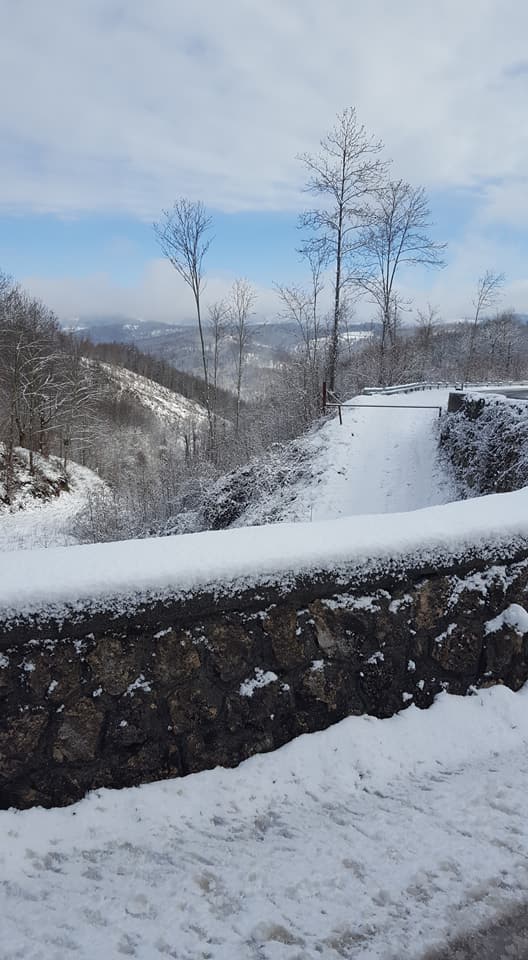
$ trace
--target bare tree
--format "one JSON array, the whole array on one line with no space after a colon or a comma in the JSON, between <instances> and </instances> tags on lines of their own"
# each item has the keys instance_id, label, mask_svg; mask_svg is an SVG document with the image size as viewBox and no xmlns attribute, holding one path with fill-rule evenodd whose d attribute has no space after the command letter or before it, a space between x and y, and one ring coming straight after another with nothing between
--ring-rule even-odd
<instances>
[{"instance_id":1,"label":"bare tree","mask_svg":"<svg viewBox=\"0 0 528 960\"><path fill-rule=\"evenodd\" d=\"M476 290L473 300L474 313L472 318L466 362L464 374L464 379L468 379L472 374L478 328L484 312L497 304L500 298L505 280L504 274L487 269L483 275L478 278Z\"/></svg>"},{"instance_id":2,"label":"bare tree","mask_svg":"<svg viewBox=\"0 0 528 960\"><path fill-rule=\"evenodd\" d=\"M245 279L237 279L232 286L229 307L230 324L234 340L236 380L236 398L235 435L238 439L240 427L241 393L243 370L248 345L251 333L249 325L249 321L253 313L253 308L256 298L256 294L250 283Z\"/></svg>"},{"instance_id":3,"label":"bare tree","mask_svg":"<svg viewBox=\"0 0 528 960\"><path fill-rule=\"evenodd\" d=\"M79 457L82 463L85 457L87 446L95 442L94 431L96 405L103 395L103 391L98 374L98 365L82 357L78 344L71 342L69 352L64 356L61 367L53 419L54 428L58 436L59 450L65 471L70 459Z\"/></svg>"},{"instance_id":4,"label":"bare tree","mask_svg":"<svg viewBox=\"0 0 528 960\"><path fill-rule=\"evenodd\" d=\"M29 450L29 471L33 473L35 452L48 453L48 437L56 425L56 412L60 378L60 370L64 357L57 320L52 313L37 300L29 298L15 286L4 290L0 306L0 405L4 411L2 432L6 442L5 465L7 496L12 482L13 451L16 445Z\"/></svg>"},{"instance_id":5,"label":"bare tree","mask_svg":"<svg viewBox=\"0 0 528 960\"><path fill-rule=\"evenodd\" d=\"M225 301L220 300L209 306L209 330L212 343L212 362L211 391L211 407L213 423L213 459L216 459L218 438L218 380L221 344L228 332L229 316L229 309Z\"/></svg>"},{"instance_id":6,"label":"bare tree","mask_svg":"<svg viewBox=\"0 0 528 960\"><path fill-rule=\"evenodd\" d=\"M203 262L211 242L211 238L207 236L211 228L212 220L206 213L204 205L200 202L181 198L174 203L172 210L163 210L161 219L153 225L156 237L163 253L169 260L175 269L192 291L195 303L201 347L210 438L212 443L214 431L209 392L209 382L206 350L201 308L201 296L204 286L204 273Z\"/></svg>"},{"instance_id":7,"label":"bare tree","mask_svg":"<svg viewBox=\"0 0 528 960\"><path fill-rule=\"evenodd\" d=\"M415 336L418 367L418 376L424 379L429 373L432 360L432 355L435 331L440 321L440 315L438 307L428 303L426 309L418 309L416 320L417 327Z\"/></svg>"},{"instance_id":8,"label":"bare tree","mask_svg":"<svg viewBox=\"0 0 528 960\"><path fill-rule=\"evenodd\" d=\"M344 288L350 283L349 261L355 248L355 233L364 220L367 199L384 174L385 165L377 158L383 144L367 136L365 128L359 124L354 108L347 108L337 118L335 126L320 143L320 152L316 155L302 154L299 158L308 170L309 178L306 189L323 201L322 205L301 214L300 226L310 231L312 235L304 244L303 251L316 250L319 258L333 268L334 281L333 311L328 366L329 388L334 391L339 345L339 328L342 317Z\"/></svg>"},{"instance_id":9,"label":"bare tree","mask_svg":"<svg viewBox=\"0 0 528 960\"><path fill-rule=\"evenodd\" d=\"M477 285L476 294L473 300L475 311L473 321L474 326L477 326L483 311L489 309L496 304L502 294L502 290L505 280L505 275L502 273L496 273L487 269L483 276L479 277Z\"/></svg>"},{"instance_id":10,"label":"bare tree","mask_svg":"<svg viewBox=\"0 0 528 960\"><path fill-rule=\"evenodd\" d=\"M429 235L430 213L425 192L421 187L416 188L401 180L387 182L377 189L368 224L361 230L361 255L363 265L357 280L359 287L365 291L378 308L381 325L379 382L384 383L386 377L385 362L387 345L394 346L399 316L403 303L396 287L397 271L404 265L419 265L438 268L444 266L443 253L446 245L433 240Z\"/></svg>"},{"instance_id":11,"label":"bare tree","mask_svg":"<svg viewBox=\"0 0 528 960\"><path fill-rule=\"evenodd\" d=\"M321 355L321 321L318 308L319 298L324 286L322 275L324 265L318 249L308 249L307 258L310 269L310 286L276 284L276 289L282 305L281 317L295 323L298 327L301 343L300 374L305 423L310 423L318 410L318 401L320 393L319 374Z\"/></svg>"}]
</instances>

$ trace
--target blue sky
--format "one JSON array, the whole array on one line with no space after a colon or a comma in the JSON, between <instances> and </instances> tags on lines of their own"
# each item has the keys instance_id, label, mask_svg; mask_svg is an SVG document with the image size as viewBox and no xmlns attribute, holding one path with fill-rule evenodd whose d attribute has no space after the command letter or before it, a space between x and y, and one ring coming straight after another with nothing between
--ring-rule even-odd
<instances>
[{"instance_id":1,"label":"blue sky","mask_svg":"<svg viewBox=\"0 0 528 960\"><path fill-rule=\"evenodd\" d=\"M65 272L82 277L106 270L121 284L134 284L146 261L160 254L151 223L129 216L87 215L65 218L48 214L38 215L26 214L17 216L5 216L0 219L0 263L6 272L18 276L43 273L51 278L60 278ZM304 275L295 253L301 238L295 213L243 212L229 214L210 209L213 225L211 230L212 242L207 262L208 268L214 272L231 276L234 268L244 275L254 276L257 282L270 283L296 275L299 279Z\"/></svg>"},{"instance_id":2,"label":"blue sky","mask_svg":"<svg viewBox=\"0 0 528 960\"><path fill-rule=\"evenodd\" d=\"M403 293L420 305L432 300L446 317L468 314L477 277L489 268L506 273L505 302L528 313L528 127L524 118L528 95L528 8L517 0L399 0L373 0L366 6L343 0L223 0L203 0L194 8L180 0L59 0L3 0L0 81L7 91L0 120L0 269L12 274L66 319L86 313L117 313L159 319L187 319L192 312L187 292L160 256L151 228L152 220L180 194L204 201L213 217L215 238L207 263L209 299L225 295L235 277L246 276L257 288L259 313L271 318L278 309L272 281L301 280L296 216L305 203L302 165L294 158L302 151L314 152L339 111L352 104L369 132L383 140L395 175L427 188L437 237L449 243L446 269L437 274L415 272L402 276ZM357 306L361 319L371 308Z\"/></svg>"}]
</instances>

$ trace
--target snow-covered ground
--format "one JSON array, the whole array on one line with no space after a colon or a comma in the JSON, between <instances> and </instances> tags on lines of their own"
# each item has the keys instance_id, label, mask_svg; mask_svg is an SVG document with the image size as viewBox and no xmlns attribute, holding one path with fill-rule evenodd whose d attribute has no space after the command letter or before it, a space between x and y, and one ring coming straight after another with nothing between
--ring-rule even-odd
<instances>
[{"instance_id":1,"label":"snow-covered ground","mask_svg":"<svg viewBox=\"0 0 528 960\"><path fill-rule=\"evenodd\" d=\"M336 417L306 439L309 471L297 484L282 488L249 508L237 522L237 526L264 523L268 515L295 522L327 519L353 515L413 510L455 499L455 492L443 473L437 457L436 409L411 409L416 405L447 405L448 390L377 397L357 397L350 401L366 407L343 409L343 427ZM75 535L75 516L81 512L86 500L85 490L94 488L91 472L71 463L72 492L47 503L37 503L15 515L0 514L0 552L77 543ZM184 428L191 420L196 424L203 422L205 415L203 407L123 368L101 364L122 392L147 408L163 421ZM389 409L367 407L373 402L382 404ZM397 409L396 404L403 404L407 409Z\"/></svg>"},{"instance_id":2,"label":"snow-covered ground","mask_svg":"<svg viewBox=\"0 0 528 960\"><path fill-rule=\"evenodd\" d=\"M404 960L421 957L426 950L528 899L528 834L524 817L528 768L528 689L516 694L501 686L464 699L442 695L430 710L421 712L414 707L388 720L350 718L324 732L303 737L272 754L252 758L235 770L218 770L124 791L97 791L77 805L63 809L0 812L0 956L5 960L51 960L135 957L141 960Z\"/></svg>"},{"instance_id":3,"label":"snow-covered ground","mask_svg":"<svg viewBox=\"0 0 528 960\"><path fill-rule=\"evenodd\" d=\"M13 512L4 511L0 513L0 555L12 551L24 551L61 545L65 546L78 543L78 539L75 534L75 519L84 511L90 494L102 488L103 484L99 477L92 471L75 463L70 463L68 467L69 490L61 492L59 496L45 501L34 499L24 501L24 508ZM7 556L4 561L9 566L10 561Z\"/></svg>"},{"instance_id":4,"label":"snow-covered ground","mask_svg":"<svg viewBox=\"0 0 528 960\"><path fill-rule=\"evenodd\" d=\"M296 485L278 489L264 502L257 502L244 512L237 525L258 524L270 515L292 521L315 520L363 514L383 514L400 511L408 511L456 499L456 492L443 471L438 459L437 438L438 407L446 408L450 390L444 389L390 395L353 397L349 402L358 406L342 407L342 426L337 416L308 438L309 478L304 476Z\"/></svg>"}]
</instances>

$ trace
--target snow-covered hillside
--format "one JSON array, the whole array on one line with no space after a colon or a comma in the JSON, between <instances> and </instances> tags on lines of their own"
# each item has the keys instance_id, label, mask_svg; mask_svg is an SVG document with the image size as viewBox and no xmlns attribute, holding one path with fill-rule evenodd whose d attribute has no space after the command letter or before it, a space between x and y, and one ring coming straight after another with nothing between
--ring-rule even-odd
<instances>
[{"instance_id":1,"label":"snow-covered hillside","mask_svg":"<svg viewBox=\"0 0 528 960\"><path fill-rule=\"evenodd\" d=\"M528 836L525 826L525 799L528 770L528 688L517 694L498 686L464 699L442 695L428 712L413 707L389 720L352 717L323 732L302 737L275 753L253 758L234 770L221 769L124 791L97 790L82 802L65 809L0 812L1 960L52 960L133 957L152 960L419 960L432 945L442 946L462 930L472 929L528 899ZM519 959L527 954L511 952L503 955Z\"/></svg>"},{"instance_id":2,"label":"snow-covered hillside","mask_svg":"<svg viewBox=\"0 0 528 960\"><path fill-rule=\"evenodd\" d=\"M148 378L133 372L124 367L113 364L98 362L98 367L117 394L118 399L123 398L134 403L147 410L164 423L184 429L188 429L190 423L198 427L207 424L207 414L205 408L197 402L189 399L163 386Z\"/></svg>"},{"instance_id":3,"label":"snow-covered hillside","mask_svg":"<svg viewBox=\"0 0 528 960\"><path fill-rule=\"evenodd\" d=\"M76 520L85 510L91 495L103 489L104 485L98 476L86 467L70 462L65 473L62 462L55 457L46 458L35 456L40 471L54 482L61 479L66 488L57 487L55 495L43 498L31 495L31 490L22 486L11 507L0 510L0 552L6 552L78 543L79 539L76 535ZM29 454L27 450L18 449L16 453L26 461Z\"/></svg>"}]
</instances>

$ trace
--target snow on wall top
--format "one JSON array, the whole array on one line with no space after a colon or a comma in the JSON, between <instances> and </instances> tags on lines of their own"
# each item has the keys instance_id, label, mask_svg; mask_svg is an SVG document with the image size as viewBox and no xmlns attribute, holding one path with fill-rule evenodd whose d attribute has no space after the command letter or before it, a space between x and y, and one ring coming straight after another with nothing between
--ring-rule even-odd
<instances>
[{"instance_id":1,"label":"snow on wall top","mask_svg":"<svg viewBox=\"0 0 528 960\"><path fill-rule=\"evenodd\" d=\"M0 554L0 620L9 621L35 614L62 619L77 614L107 610L116 614L128 612L141 602L185 597L194 592L231 593L257 586L288 584L300 575L321 574L381 573L405 562L415 565L441 564L474 550L492 558L499 547L528 547L528 487L518 491L389 515L356 516L312 523L288 523L145 540L66 547Z\"/></svg>"}]
</instances>

